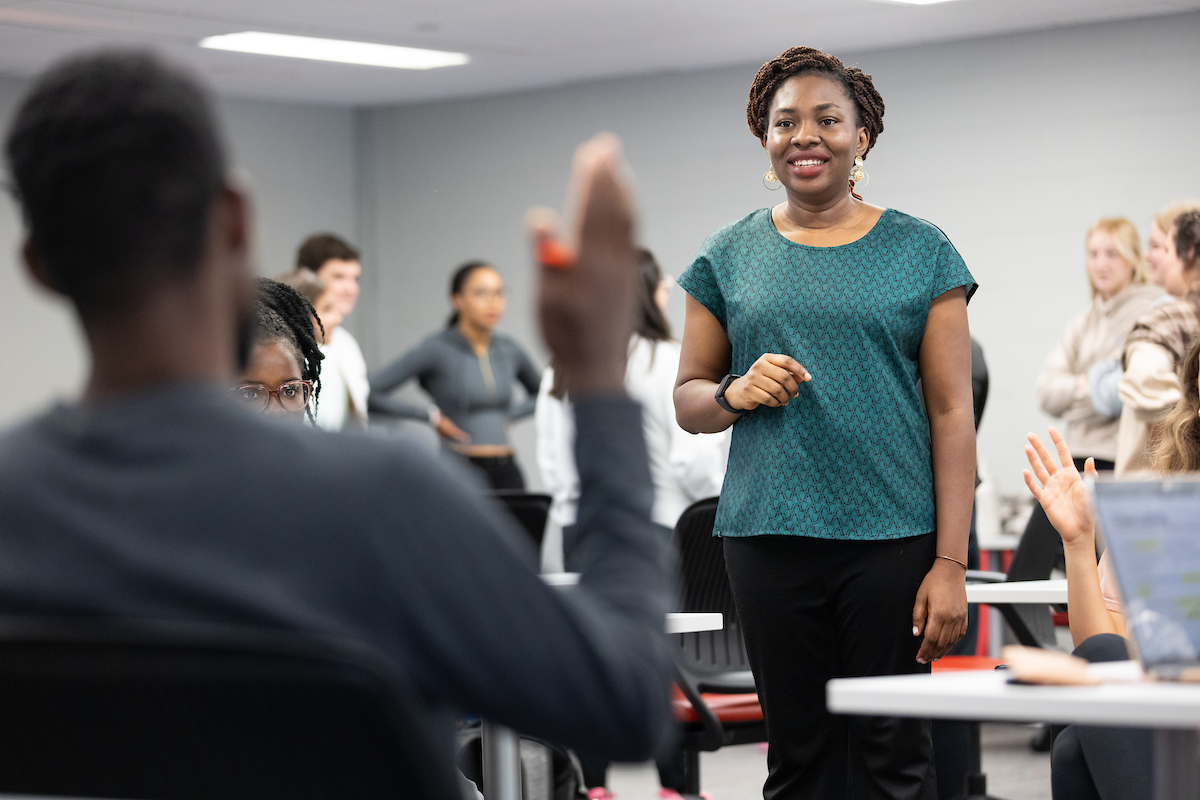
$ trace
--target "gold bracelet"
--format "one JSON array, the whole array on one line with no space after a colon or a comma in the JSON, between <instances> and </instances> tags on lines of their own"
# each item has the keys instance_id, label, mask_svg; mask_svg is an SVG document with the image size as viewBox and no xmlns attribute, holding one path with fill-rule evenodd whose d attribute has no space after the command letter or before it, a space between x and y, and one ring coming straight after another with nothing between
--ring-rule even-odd
<instances>
[{"instance_id":1,"label":"gold bracelet","mask_svg":"<svg viewBox=\"0 0 1200 800\"><path fill-rule=\"evenodd\" d=\"M969 569L966 563L945 555L937 555L934 559L938 558L948 560L960 566L965 570Z\"/></svg>"}]
</instances>

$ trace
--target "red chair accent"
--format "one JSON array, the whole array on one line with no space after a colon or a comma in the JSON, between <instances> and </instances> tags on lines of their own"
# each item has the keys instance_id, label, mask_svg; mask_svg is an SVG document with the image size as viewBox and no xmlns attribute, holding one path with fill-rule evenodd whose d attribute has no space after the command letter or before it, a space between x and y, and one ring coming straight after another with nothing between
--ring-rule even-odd
<instances>
[{"instance_id":1,"label":"red chair accent","mask_svg":"<svg viewBox=\"0 0 1200 800\"><path fill-rule=\"evenodd\" d=\"M763 714L757 693L730 694L702 693L700 697L703 702L721 723L741 723L762 721ZM700 723L701 719L692 704L683 694L678 687L673 686L673 706L675 719L682 723Z\"/></svg>"},{"instance_id":2,"label":"red chair accent","mask_svg":"<svg viewBox=\"0 0 1200 800\"><path fill-rule=\"evenodd\" d=\"M993 670L1004 661L994 658L986 656L964 655L958 656L953 655L944 657L932 663L932 672L968 671L973 670Z\"/></svg>"},{"instance_id":3,"label":"red chair accent","mask_svg":"<svg viewBox=\"0 0 1200 800\"><path fill-rule=\"evenodd\" d=\"M1069 612L1052 612L1052 621L1055 627L1069 627Z\"/></svg>"}]
</instances>

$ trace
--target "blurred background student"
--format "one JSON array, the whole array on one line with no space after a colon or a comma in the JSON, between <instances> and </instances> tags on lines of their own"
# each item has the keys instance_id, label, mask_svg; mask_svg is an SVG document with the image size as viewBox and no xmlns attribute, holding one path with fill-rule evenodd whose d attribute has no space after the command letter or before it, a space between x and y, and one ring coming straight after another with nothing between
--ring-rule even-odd
<instances>
[{"instance_id":1,"label":"blurred background student","mask_svg":"<svg viewBox=\"0 0 1200 800\"><path fill-rule=\"evenodd\" d=\"M681 345L672 338L670 325L664 314L670 286L652 253L644 248L638 251L640 260L639 305L640 312L630 344L625 381L628 394L642 405L644 432L654 490L653 521L672 530L683 511L696 500L719 495L728 457L729 433L692 435L681 429L675 419L673 396ZM552 517L563 529L564 566L570 571L579 568L574 553L576 511L581 487L574 459L574 423L570 400L557 379L552 365L543 372L536 408L537 461L544 488L553 496ZM657 758L662 800L678 799L684 784L684 753L680 750ZM606 787L607 759L596 759L581 752L580 759L589 800L608 800L614 796Z\"/></svg>"},{"instance_id":2,"label":"blurred background student","mask_svg":"<svg viewBox=\"0 0 1200 800\"><path fill-rule=\"evenodd\" d=\"M327 358L329 340L340 326L343 316L331 290L315 273L308 269L302 268L279 277L279 282L289 287L303 297L312 307L311 327L323 358ZM323 393L320 404L314 403L311 412L317 425L327 430L340 430L348 424L357 427L365 423L365 418L349 413L354 404L342 370L338 368L324 368L322 376Z\"/></svg>"},{"instance_id":3,"label":"blurred background student","mask_svg":"<svg viewBox=\"0 0 1200 800\"><path fill-rule=\"evenodd\" d=\"M1122 373L1118 389L1122 406L1117 439L1116 472L1121 473L1149 468L1156 435L1155 428L1159 420L1176 405L1181 395L1177 369L1200 328L1200 255L1196 252L1200 237L1200 209L1177 206L1156 217L1156 223L1165 235L1153 256L1170 300L1150 307L1135 323L1125 342L1122 357Z\"/></svg>"},{"instance_id":4,"label":"blurred background student","mask_svg":"<svg viewBox=\"0 0 1200 800\"><path fill-rule=\"evenodd\" d=\"M324 357L319 346L322 336L321 323L311 303L290 285L260 277L255 307L255 341L237 384L231 392L237 402L252 411L302 420L306 418L315 425L315 410L321 391L321 363Z\"/></svg>"},{"instance_id":5,"label":"blurred background student","mask_svg":"<svg viewBox=\"0 0 1200 800\"><path fill-rule=\"evenodd\" d=\"M1116 457L1119 413L1109 413L1112 409L1097 409L1092 400L1091 373L1096 363L1118 359L1127 336L1138 318L1162 293L1161 288L1147 283L1147 270L1137 230L1133 223L1123 218L1108 218L1099 220L1089 231L1085 240L1085 267L1091 291L1091 307L1071 319L1057 347L1048 355L1038 380L1037 393L1040 406L1049 415L1062 418L1065 423L1065 436L1080 464L1088 457L1096 458L1097 470L1113 470Z\"/></svg>"},{"instance_id":6,"label":"blurred background student","mask_svg":"<svg viewBox=\"0 0 1200 800\"><path fill-rule=\"evenodd\" d=\"M526 486L509 438L510 423L533 414L539 383L539 372L521 344L494 330L506 308L505 284L496 268L486 261L470 261L459 267L452 276L450 290L453 312L445 327L370 376L370 410L391 416L430 421L445 444L481 471L492 489L519 490ZM414 377L434 401L434 408L423 408L389 395ZM518 382L528 394L524 401L515 403L513 388Z\"/></svg>"},{"instance_id":7,"label":"blurred background student","mask_svg":"<svg viewBox=\"0 0 1200 800\"><path fill-rule=\"evenodd\" d=\"M318 424L325 429L338 430L346 426L366 427L369 385L365 360L356 338L340 324L354 311L359 294L359 278L362 272L359 251L343 239L331 233L310 235L299 247L295 269L312 271L323 284L328 294L328 312L335 312L339 317L337 324L328 326L327 339L323 344L325 377L331 388L336 384L339 397L331 402L327 411L317 415Z\"/></svg>"}]
</instances>

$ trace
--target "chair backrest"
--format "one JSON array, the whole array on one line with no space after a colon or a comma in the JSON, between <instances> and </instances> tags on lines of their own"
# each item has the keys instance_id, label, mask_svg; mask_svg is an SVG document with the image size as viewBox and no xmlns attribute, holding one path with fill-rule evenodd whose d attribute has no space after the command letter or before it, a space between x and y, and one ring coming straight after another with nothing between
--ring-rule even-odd
<instances>
[{"instance_id":1,"label":"chair backrest","mask_svg":"<svg viewBox=\"0 0 1200 800\"><path fill-rule=\"evenodd\" d=\"M1040 505L1035 503L1030 518L1014 553L1007 575L1007 581L1045 580L1049 578L1062 552L1061 537L1049 521ZM1044 645L1055 646L1055 637L1051 612L1048 605L1033 605L1021 604L1013 607L1016 614L1024 621L1032 636Z\"/></svg>"},{"instance_id":2,"label":"chair backrest","mask_svg":"<svg viewBox=\"0 0 1200 800\"><path fill-rule=\"evenodd\" d=\"M496 490L490 493L499 500L510 511L530 537L536 548L540 550L544 536L552 500L550 494L534 493L517 490Z\"/></svg>"},{"instance_id":3,"label":"chair backrest","mask_svg":"<svg viewBox=\"0 0 1200 800\"><path fill-rule=\"evenodd\" d=\"M718 497L698 500L685 510L677 522L673 536L681 575L678 582L680 594L679 610L686 612L721 612L724 616L723 630L680 635L678 641L679 651L676 655L681 668L693 674L703 676L750 669L726 568L721 540L713 536Z\"/></svg>"},{"instance_id":4,"label":"chair backrest","mask_svg":"<svg viewBox=\"0 0 1200 800\"><path fill-rule=\"evenodd\" d=\"M0 619L0 793L169 800L225 798L264 800L307 798L461 798L450 762L451 741L429 742L429 717L383 661L365 647L271 630L95 621Z\"/></svg>"}]
</instances>

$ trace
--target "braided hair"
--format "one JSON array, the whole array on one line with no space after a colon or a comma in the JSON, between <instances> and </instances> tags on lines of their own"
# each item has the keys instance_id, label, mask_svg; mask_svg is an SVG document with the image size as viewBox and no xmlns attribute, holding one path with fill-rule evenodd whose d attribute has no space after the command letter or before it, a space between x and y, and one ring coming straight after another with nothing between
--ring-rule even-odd
<instances>
[{"instance_id":1,"label":"braided hair","mask_svg":"<svg viewBox=\"0 0 1200 800\"><path fill-rule=\"evenodd\" d=\"M279 342L291 349L301 367L301 378L313 382L313 400L306 409L307 418L314 422L313 411L317 404L321 388L320 376L321 362L324 357L314 332L313 324L314 320L324 336L324 329L311 303L294 288L269 278L259 278L256 308L257 343Z\"/></svg>"},{"instance_id":2,"label":"braided hair","mask_svg":"<svg viewBox=\"0 0 1200 800\"><path fill-rule=\"evenodd\" d=\"M872 83L872 77L856 67L847 68L838 58L811 47L793 47L763 65L758 72L751 87L747 107L747 119L750 129L760 141L765 139L771 103L776 92L783 82L794 76L814 73L828 77L841 85L855 104L858 126L867 128L868 143L864 158L883 131L884 101Z\"/></svg>"}]
</instances>

